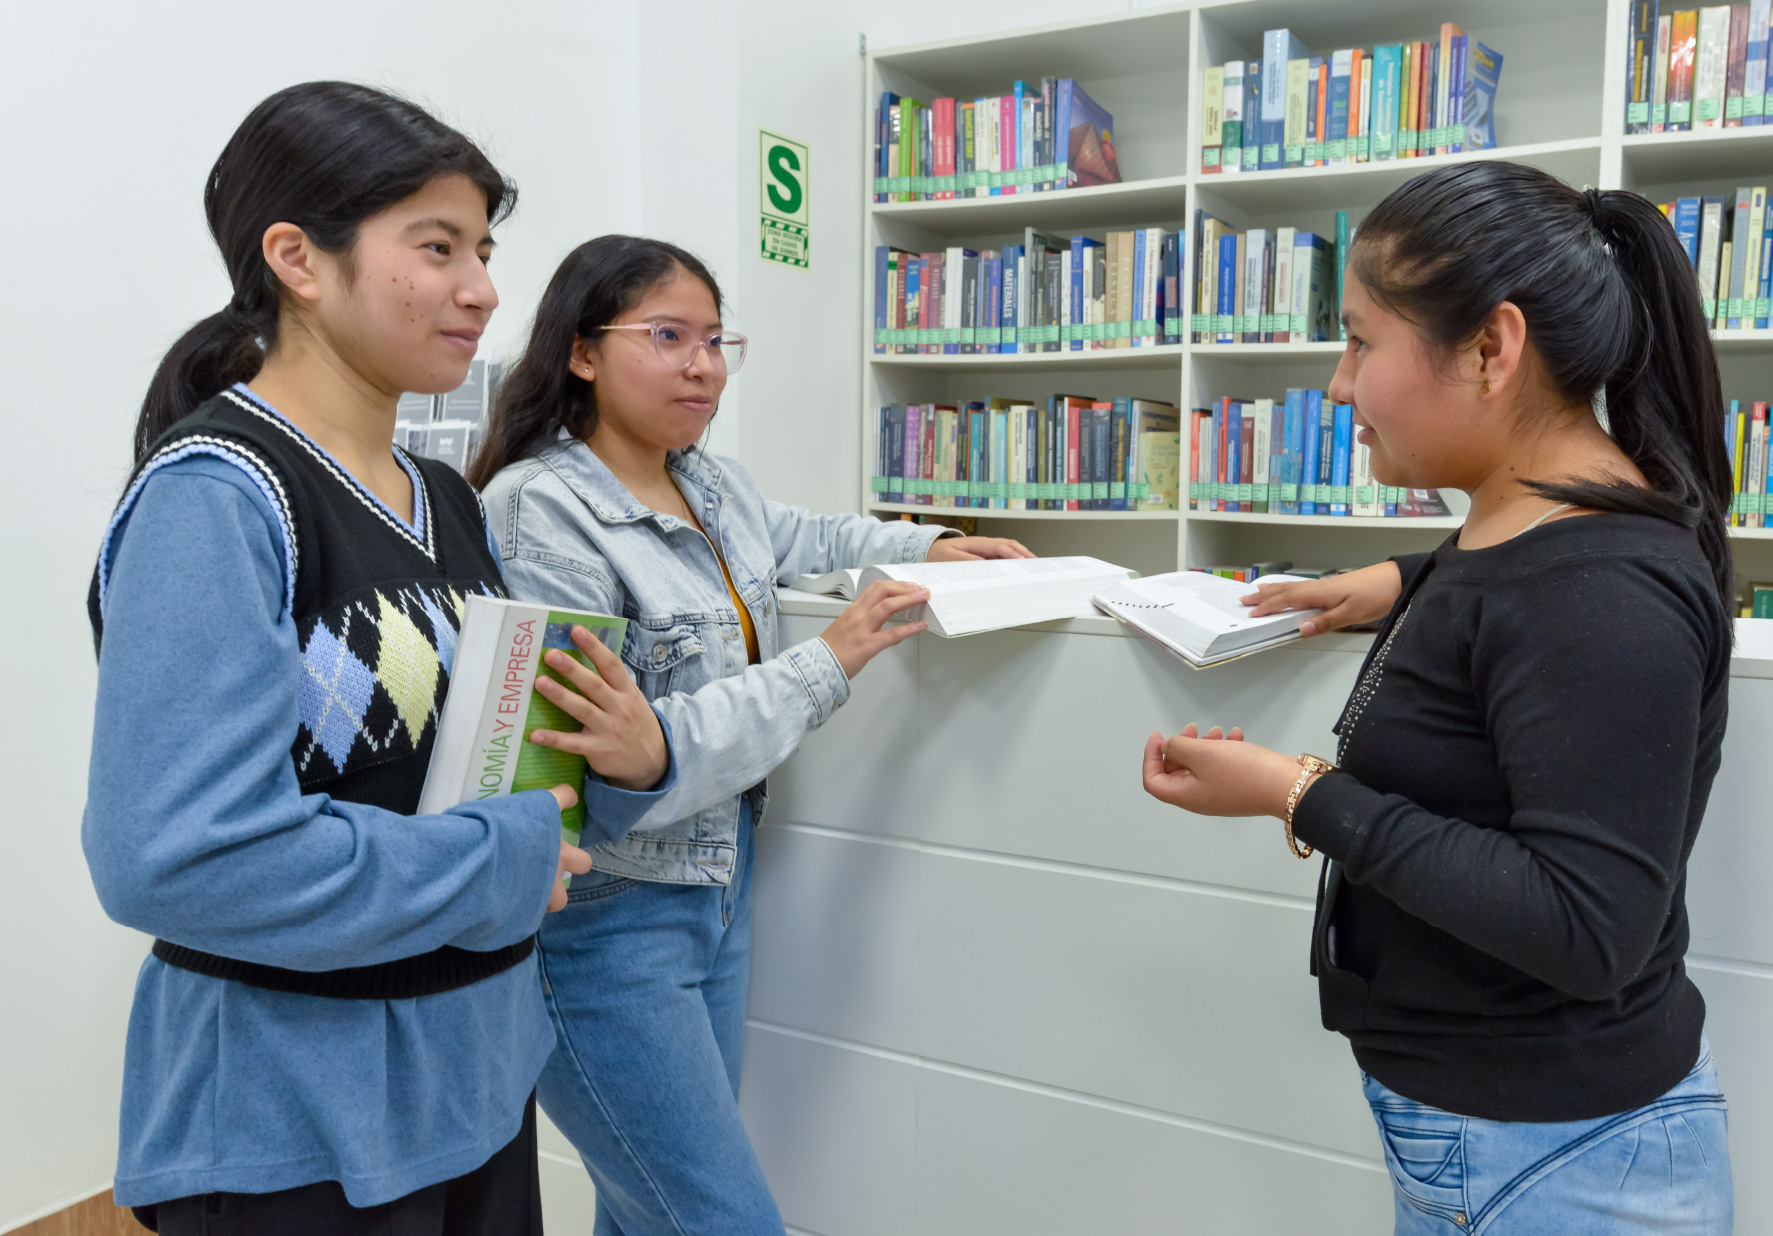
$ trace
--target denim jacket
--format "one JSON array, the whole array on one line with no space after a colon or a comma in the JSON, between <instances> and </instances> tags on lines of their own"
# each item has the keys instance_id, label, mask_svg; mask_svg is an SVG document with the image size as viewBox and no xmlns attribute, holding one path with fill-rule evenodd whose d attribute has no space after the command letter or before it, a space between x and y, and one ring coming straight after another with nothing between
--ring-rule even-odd
<instances>
[{"instance_id":1,"label":"denim jacket","mask_svg":"<svg viewBox=\"0 0 1773 1236\"><path fill-rule=\"evenodd\" d=\"M823 515L765 500L739 463L693 450L671 453L666 464L677 486L724 558L757 633L760 663L750 666L741 625L708 540L684 519L655 512L637 500L584 443L566 439L504 469L488 484L484 497L511 596L625 617L629 623L621 654L628 670L670 728L676 780L629 830L588 817L582 841L600 871L647 880L692 884L727 884L733 874L741 799L749 799L753 820L761 823L767 799L764 779L849 697L850 681L829 647L819 637L779 650L775 587L803 573L922 560L943 529L849 514Z\"/></svg>"}]
</instances>

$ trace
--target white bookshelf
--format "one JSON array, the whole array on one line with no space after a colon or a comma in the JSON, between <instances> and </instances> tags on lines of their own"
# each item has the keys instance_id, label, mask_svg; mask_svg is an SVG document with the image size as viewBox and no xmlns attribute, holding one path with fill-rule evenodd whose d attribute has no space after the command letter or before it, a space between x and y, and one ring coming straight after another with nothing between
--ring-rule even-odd
<instances>
[{"instance_id":1,"label":"white bookshelf","mask_svg":"<svg viewBox=\"0 0 1773 1236\"><path fill-rule=\"evenodd\" d=\"M859 508L880 513L950 514L975 518L982 532L1015 536L1044 552L1091 552L1147 571L1284 558L1314 565L1349 566L1437 544L1459 520L1332 518L1204 512L1075 512L974 510L875 503L869 490L877 409L891 403L954 403L1003 395L1044 403L1054 392L1160 399L1191 410L1224 395L1278 398L1288 386L1327 387L1343 345L1237 345L1184 343L1148 349L970 356L876 355L873 350L873 251L881 243L921 252L959 242L984 249L1017 242L1026 226L1066 234L1155 225L1188 233L1199 209L1237 228L1295 226L1333 235L1336 210L1347 209L1353 223L1407 179L1437 166L1469 159L1509 159L1541 167L1575 186L1625 187L1659 200L1773 181L1773 125L1700 134L1624 135L1626 0L1205 0L973 38L871 51L864 76L862 415L865 428ZM1497 109L1498 149L1473 154L1229 175L1201 175L1197 114L1203 70L1233 58L1258 59L1263 30L1287 26L1318 56L1345 47L1433 37L1448 19L1505 56ZM876 205L872 200L874 111L883 89L924 100L999 94L1016 78L1037 83L1042 75L1075 77L1115 118L1121 185L1005 197ZM1773 398L1773 330L1716 333L1725 399ZM1743 577L1773 580L1773 529L1738 529L1733 538ZM1184 243L1182 285L1192 288L1194 255Z\"/></svg>"}]
</instances>

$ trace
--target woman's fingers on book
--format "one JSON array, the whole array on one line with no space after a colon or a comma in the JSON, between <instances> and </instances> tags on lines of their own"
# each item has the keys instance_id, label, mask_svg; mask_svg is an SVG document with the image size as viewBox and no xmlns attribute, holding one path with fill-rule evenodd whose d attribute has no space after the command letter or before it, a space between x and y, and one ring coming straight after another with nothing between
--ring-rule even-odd
<instances>
[{"instance_id":1,"label":"woman's fingers on book","mask_svg":"<svg viewBox=\"0 0 1773 1236\"><path fill-rule=\"evenodd\" d=\"M592 857L584 849L574 846L563 839L561 843L559 862L559 868L561 872L577 875L587 874L593 869Z\"/></svg>"},{"instance_id":2,"label":"woman's fingers on book","mask_svg":"<svg viewBox=\"0 0 1773 1236\"><path fill-rule=\"evenodd\" d=\"M556 799L561 811L569 810L578 804L579 798L577 790L569 785L563 784L553 787L550 791Z\"/></svg>"},{"instance_id":3,"label":"woman's fingers on book","mask_svg":"<svg viewBox=\"0 0 1773 1236\"><path fill-rule=\"evenodd\" d=\"M573 626L572 633L573 641L586 653L597 673L610 686L619 688L626 683L631 683L632 679L620 657L582 626Z\"/></svg>"}]
</instances>

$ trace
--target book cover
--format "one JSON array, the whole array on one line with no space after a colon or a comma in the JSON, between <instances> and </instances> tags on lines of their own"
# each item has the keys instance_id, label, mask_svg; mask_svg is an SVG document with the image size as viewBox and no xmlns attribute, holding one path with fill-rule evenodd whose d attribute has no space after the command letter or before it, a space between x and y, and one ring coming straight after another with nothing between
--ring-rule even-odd
<instances>
[{"instance_id":1,"label":"book cover","mask_svg":"<svg viewBox=\"0 0 1773 1236\"><path fill-rule=\"evenodd\" d=\"M1131 404L1136 419L1137 439L1134 485L1139 495L1138 510L1175 510L1178 506L1180 474L1180 413L1174 405L1136 398Z\"/></svg>"},{"instance_id":2,"label":"book cover","mask_svg":"<svg viewBox=\"0 0 1773 1236\"><path fill-rule=\"evenodd\" d=\"M1504 57L1477 41L1467 40L1467 81L1463 107L1465 134L1465 150L1470 151L1493 149L1498 143L1494 120L1495 99L1499 88L1499 79Z\"/></svg>"},{"instance_id":3,"label":"book cover","mask_svg":"<svg viewBox=\"0 0 1773 1236\"><path fill-rule=\"evenodd\" d=\"M1351 49L1333 52L1330 65L1326 143L1323 158L1328 165L1338 165L1353 161L1348 156L1351 91L1351 78L1355 54Z\"/></svg>"},{"instance_id":4,"label":"book cover","mask_svg":"<svg viewBox=\"0 0 1773 1236\"><path fill-rule=\"evenodd\" d=\"M572 627L582 626L619 656L627 624L623 618L481 596L468 597L451 670L451 688L445 700L417 813L433 815L459 804L564 784L581 791L588 768L584 757L528 741L537 728L573 734L583 728L577 720L534 688L537 677L566 680L542 660L547 650L558 650L590 669L593 663L571 638ZM577 845L584 821L583 803L561 812L562 837Z\"/></svg>"},{"instance_id":5,"label":"book cover","mask_svg":"<svg viewBox=\"0 0 1773 1236\"><path fill-rule=\"evenodd\" d=\"M1726 203L1724 197L1708 196L1701 201L1697 270L1703 314L1709 324L1715 319L1719 268L1726 221L1725 217Z\"/></svg>"},{"instance_id":6,"label":"book cover","mask_svg":"<svg viewBox=\"0 0 1773 1236\"><path fill-rule=\"evenodd\" d=\"M1724 127L1742 127L1744 87L1746 83L1747 51L1749 28L1749 9L1746 3L1731 5L1725 76L1726 80L1724 122Z\"/></svg>"},{"instance_id":7,"label":"book cover","mask_svg":"<svg viewBox=\"0 0 1773 1236\"><path fill-rule=\"evenodd\" d=\"M1293 261L1297 232L1296 228L1278 228L1275 233L1273 266L1274 270L1271 316L1272 332L1268 337L1271 342L1291 343L1292 296L1293 292Z\"/></svg>"},{"instance_id":8,"label":"book cover","mask_svg":"<svg viewBox=\"0 0 1773 1236\"><path fill-rule=\"evenodd\" d=\"M1148 235L1143 228L1132 232L1132 265L1131 292L1128 310L1129 336L1127 346L1134 347L1146 346L1144 330L1144 304L1149 285L1146 263Z\"/></svg>"},{"instance_id":9,"label":"book cover","mask_svg":"<svg viewBox=\"0 0 1773 1236\"><path fill-rule=\"evenodd\" d=\"M1201 134L1202 151L1201 172L1208 174L1219 174L1222 166L1221 145L1223 139L1225 92L1225 66L1212 66L1205 70L1203 88Z\"/></svg>"},{"instance_id":10,"label":"book cover","mask_svg":"<svg viewBox=\"0 0 1773 1236\"><path fill-rule=\"evenodd\" d=\"M1658 0L1631 0L1627 36L1626 113L1625 133L1630 134L1649 132L1653 85L1653 57L1658 16Z\"/></svg>"},{"instance_id":11,"label":"book cover","mask_svg":"<svg viewBox=\"0 0 1773 1236\"><path fill-rule=\"evenodd\" d=\"M1061 179L1065 187L1073 187L1120 183L1122 178L1114 145L1112 116L1094 102L1086 92L1070 77L1059 81L1059 133L1064 143L1065 155Z\"/></svg>"},{"instance_id":12,"label":"book cover","mask_svg":"<svg viewBox=\"0 0 1773 1236\"><path fill-rule=\"evenodd\" d=\"M1331 515L1346 517L1351 514L1350 487L1351 483L1352 405L1335 405L1332 424L1333 446L1334 452L1331 483L1334 491L1331 508Z\"/></svg>"},{"instance_id":13,"label":"book cover","mask_svg":"<svg viewBox=\"0 0 1773 1236\"><path fill-rule=\"evenodd\" d=\"M1324 444L1322 432L1323 391L1307 389L1304 393L1304 411L1300 432L1300 514L1314 515L1319 513L1319 473L1327 461L1320 458L1320 449Z\"/></svg>"},{"instance_id":14,"label":"book cover","mask_svg":"<svg viewBox=\"0 0 1773 1236\"><path fill-rule=\"evenodd\" d=\"M1731 5L1721 5L1700 8L1695 59L1693 98L1693 129L1713 129L1722 127L1728 66L1729 38Z\"/></svg>"},{"instance_id":15,"label":"book cover","mask_svg":"<svg viewBox=\"0 0 1773 1236\"><path fill-rule=\"evenodd\" d=\"M1696 196L1677 199L1671 219L1673 227L1687 254L1689 262L1697 269L1698 257L1699 232L1701 219L1702 199Z\"/></svg>"},{"instance_id":16,"label":"book cover","mask_svg":"<svg viewBox=\"0 0 1773 1236\"><path fill-rule=\"evenodd\" d=\"M1000 162L1002 195L1009 196L1018 194L1021 188L1016 175L1020 167L1020 136L1023 82L1016 81L1012 93L999 98L999 124Z\"/></svg>"},{"instance_id":17,"label":"book cover","mask_svg":"<svg viewBox=\"0 0 1773 1236\"><path fill-rule=\"evenodd\" d=\"M1649 132L1658 133L1665 131L1668 117L1669 57L1673 17L1672 13L1662 11L1657 19L1654 50Z\"/></svg>"},{"instance_id":18,"label":"book cover","mask_svg":"<svg viewBox=\"0 0 1773 1236\"><path fill-rule=\"evenodd\" d=\"M1456 78L1454 71L1455 40L1466 33L1463 29L1449 21L1441 24L1435 88L1436 108L1436 138L1434 149L1437 154L1451 153L1452 145L1449 130L1453 120L1453 103Z\"/></svg>"},{"instance_id":19,"label":"book cover","mask_svg":"<svg viewBox=\"0 0 1773 1236\"><path fill-rule=\"evenodd\" d=\"M1399 103L1403 49L1401 44L1378 45L1373 50L1372 85L1371 156L1373 160L1391 160L1397 155Z\"/></svg>"},{"instance_id":20,"label":"book cover","mask_svg":"<svg viewBox=\"0 0 1773 1236\"><path fill-rule=\"evenodd\" d=\"M1243 261L1243 311L1245 330L1238 342L1246 344L1264 342L1260 328L1267 309L1262 300L1262 290L1268 279L1269 233L1264 229L1251 229L1245 235L1245 245Z\"/></svg>"},{"instance_id":21,"label":"book cover","mask_svg":"<svg viewBox=\"0 0 1773 1236\"><path fill-rule=\"evenodd\" d=\"M1221 141L1218 167L1220 174L1234 174L1242 170L1242 153L1245 115L1246 117L1244 65L1242 61L1231 61L1222 66L1223 79Z\"/></svg>"},{"instance_id":22,"label":"book cover","mask_svg":"<svg viewBox=\"0 0 1773 1236\"><path fill-rule=\"evenodd\" d=\"M934 182L930 196L935 200L946 200L955 198L955 100L951 98L938 98L931 104L931 117L933 144L932 158Z\"/></svg>"},{"instance_id":23,"label":"book cover","mask_svg":"<svg viewBox=\"0 0 1773 1236\"><path fill-rule=\"evenodd\" d=\"M1293 115L1291 109L1293 82L1290 67L1292 62L1305 60L1309 53L1302 41L1283 28L1266 31L1263 36L1263 55L1260 63L1261 85L1260 145L1259 164L1262 171L1283 166L1283 152ZM1299 132L1303 129L1303 108L1299 113Z\"/></svg>"},{"instance_id":24,"label":"book cover","mask_svg":"<svg viewBox=\"0 0 1773 1236\"><path fill-rule=\"evenodd\" d=\"M1251 478L1247 510L1266 515L1270 510L1269 487L1270 479L1272 412L1273 400L1259 399L1245 405L1246 439L1251 444L1249 474Z\"/></svg>"},{"instance_id":25,"label":"book cover","mask_svg":"<svg viewBox=\"0 0 1773 1236\"><path fill-rule=\"evenodd\" d=\"M1257 171L1260 165L1259 116L1262 93L1261 61L1248 61L1244 67L1243 111L1241 171Z\"/></svg>"},{"instance_id":26,"label":"book cover","mask_svg":"<svg viewBox=\"0 0 1773 1236\"><path fill-rule=\"evenodd\" d=\"M1335 406L1321 392L1317 392L1318 414L1317 488L1318 515L1335 515L1336 438L1335 431Z\"/></svg>"},{"instance_id":27,"label":"book cover","mask_svg":"<svg viewBox=\"0 0 1773 1236\"><path fill-rule=\"evenodd\" d=\"M1363 163L1371 160L1371 136L1373 61L1371 54L1357 48L1353 52L1354 68L1352 75L1354 96L1351 105L1351 153L1353 161Z\"/></svg>"},{"instance_id":28,"label":"book cover","mask_svg":"<svg viewBox=\"0 0 1773 1236\"><path fill-rule=\"evenodd\" d=\"M1765 107L1769 44L1769 17L1773 10L1773 0L1752 0L1748 7L1748 23L1745 76L1741 123L1745 127L1758 127L1762 124Z\"/></svg>"},{"instance_id":29,"label":"book cover","mask_svg":"<svg viewBox=\"0 0 1773 1236\"><path fill-rule=\"evenodd\" d=\"M1695 66L1697 49L1698 11L1690 9L1673 12L1669 58L1668 131L1688 131L1692 128Z\"/></svg>"},{"instance_id":30,"label":"book cover","mask_svg":"<svg viewBox=\"0 0 1773 1236\"><path fill-rule=\"evenodd\" d=\"M1300 498L1300 479L1303 441L1302 430L1305 411L1305 391L1301 388L1288 388L1285 393L1282 412L1283 440L1281 449L1282 467L1279 513L1295 515L1301 513Z\"/></svg>"},{"instance_id":31,"label":"book cover","mask_svg":"<svg viewBox=\"0 0 1773 1236\"><path fill-rule=\"evenodd\" d=\"M1235 341L1234 315L1239 312L1235 300L1237 235L1228 231L1220 237L1217 273L1217 301L1215 314L1214 343L1228 344Z\"/></svg>"},{"instance_id":32,"label":"book cover","mask_svg":"<svg viewBox=\"0 0 1773 1236\"><path fill-rule=\"evenodd\" d=\"M1315 81L1309 57L1288 61L1285 67L1285 107L1282 131L1282 167L1291 168L1303 165L1308 134L1308 89ZM1269 168L1265 161L1264 170Z\"/></svg>"}]
</instances>

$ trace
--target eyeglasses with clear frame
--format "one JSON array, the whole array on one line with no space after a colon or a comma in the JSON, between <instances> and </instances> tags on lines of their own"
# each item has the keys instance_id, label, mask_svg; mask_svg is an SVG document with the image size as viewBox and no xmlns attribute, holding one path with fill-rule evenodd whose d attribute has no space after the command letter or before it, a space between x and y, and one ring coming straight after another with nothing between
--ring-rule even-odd
<instances>
[{"instance_id":1,"label":"eyeglasses with clear frame","mask_svg":"<svg viewBox=\"0 0 1773 1236\"><path fill-rule=\"evenodd\" d=\"M650 331L655 352L671 369L684 370L691 365L700 349L706 348L716 369L729 375L737 372L743 364L749 340L744 334L722 330L697 338L690 328L681 323L665 321L647 323L605 326L599 329L610 331Z\"/></svg>"}]
</instances>

